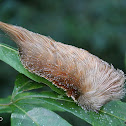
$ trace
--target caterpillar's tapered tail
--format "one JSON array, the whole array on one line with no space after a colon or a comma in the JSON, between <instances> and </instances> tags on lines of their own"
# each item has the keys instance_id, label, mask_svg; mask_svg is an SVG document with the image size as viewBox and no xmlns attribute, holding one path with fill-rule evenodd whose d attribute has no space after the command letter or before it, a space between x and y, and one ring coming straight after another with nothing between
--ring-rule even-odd
<instances>
[{"instance_id":1,"label":"caterpillar's tapered tail","mask_svg":"<svg viewBox=\"0 0 126 126\"><path fill-rule=\"evenodd\" d=\"M119 99L123 97L125 92L124 88L125 76L123 72L124 71L114 69L114 67L106 62L91 54L85 50L77 48L73 46L60 43L53 40L52 39L42 35L35 33L29 31L21 27L11 25L1 22L0 23L0 28L4 31L15 41L19 48L19 52L21 61L25 68L29 70L29 71L47 79L50 81L58 87L62 88L66 91L67 95L67 96L71 96L81 107L86 109L96 111L100 109L104 104L112 100L114 100Z\"/></svg>"}]
</instances>

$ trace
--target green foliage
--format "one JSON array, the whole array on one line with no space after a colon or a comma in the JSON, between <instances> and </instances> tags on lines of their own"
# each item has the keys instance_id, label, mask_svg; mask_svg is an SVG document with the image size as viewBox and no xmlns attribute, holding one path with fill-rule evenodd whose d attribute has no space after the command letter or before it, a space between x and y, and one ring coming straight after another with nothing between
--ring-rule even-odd
<instances>
[{"instance_id":1,"label":"green foliage","mask_svg":"<svg viewBox=\"0 0 126 126\"><path fill-rule=\"evenodd\" d=\"M125 126L126 118L126 103L119 101L113 101L105 105L98 113L85 111L75 104L72 99L67 97L63 95L64 93L62 90L57 88L49 82L43 78L41 78L33 74L28 72L21 64L19 59L18 52L12 48L4 45L0 43L0 60L4 61L5 62L11 66L20 73L22 73L17 76L15 83L14 89L13 90L12 95L7 98L0 99L0 113L11 113L11 125L14 126L26 126L24 125L31 126L40 126L45 125L52 126L70 126L71 124L57 114L56 113L57 111L62 112L66 111L67 112L71 113L94 126L110 126L108 125L117 126ZM47 84L50 88L51 87L52 91L46 91L38 92L35 90L40 89L42 90ZM45 83L46 85L42 84Z\"/></svg>"},{"instance_id":2,"label":"green foliage","mask_svg":"<svg viewBox=\"0 0 126 126\"><path fill-rule=\"evenodd\" d=\"M56 126L60 126L58 125L65 126L72 126L69 123L59 116L53 112L49 110L42 107L36 107L33 105L27 105L23 104L23 105L21 104L17 105L19 104L14 104L15 108L14 106L14 111L11 116L11 125L14 126L22 126L20 125L27 126L25 125L30 126L53 126L51 125Z\"/></svg>"}]
</instances>

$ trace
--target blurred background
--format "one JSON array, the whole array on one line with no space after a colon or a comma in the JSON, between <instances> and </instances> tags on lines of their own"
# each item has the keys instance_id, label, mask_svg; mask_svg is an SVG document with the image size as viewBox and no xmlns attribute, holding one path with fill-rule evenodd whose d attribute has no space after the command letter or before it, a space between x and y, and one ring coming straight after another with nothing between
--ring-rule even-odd
<instances>
[{"instance_id":1,"label":"blurred background","mask_svg":"<svg viewBox=\"0 0 126 126\"><path fill-rule=\"evenodd\" d=\"M55 40L81 48L88 50L92 54L96 55L109 63L114 65L115 69L116 68L122 69L126 74L126 55L125 57L126 51L126 0L84 0L0 0L0 21L16 25L21 26L29 30L51 37ZM11 94L14 86L14 82L17 74L18 74L15 70L8 65L1 61L0 62L0 98L6 97ZM91 126L82 120L76 117L69 113L57 113L66 119L70 123L74 126ZM17 48L14 42L11 41L7 35L0 31L0 43L4 43ZM9 126L10 124L10 114L0 114L4 118L3 122L0 122L0 125Z\"/></svg>"}]
</instances>

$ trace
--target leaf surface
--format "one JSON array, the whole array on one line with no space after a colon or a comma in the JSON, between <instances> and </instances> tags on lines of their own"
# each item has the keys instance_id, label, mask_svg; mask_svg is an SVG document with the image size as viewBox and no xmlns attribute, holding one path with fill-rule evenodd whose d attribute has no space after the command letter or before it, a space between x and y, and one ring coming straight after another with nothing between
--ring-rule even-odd
<instances>
[{"instance_id":1,"label":"leaf surface","mask_svg":"<svg viewBox=\"0 0 126 126\"><path fill-rule=\"evenodd\" d=\"M14 108L14 110L11 116L11 125L14 126L53 126L51 125L56 126L71 126L68 122L55 113L49 110L42 107L35 107L34 105L26 104L27 105L23 104L13 104Z\"/></svg>"}]
</instances>

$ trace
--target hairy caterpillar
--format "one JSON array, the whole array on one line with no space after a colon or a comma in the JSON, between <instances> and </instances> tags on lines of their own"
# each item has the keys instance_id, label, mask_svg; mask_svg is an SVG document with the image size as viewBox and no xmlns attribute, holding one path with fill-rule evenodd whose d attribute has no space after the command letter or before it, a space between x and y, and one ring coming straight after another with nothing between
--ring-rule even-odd
<instances>
[{"instance_id":1,"label":"hairy caterpillar","mask_svg":"<svg viewBox=\"0 0 126 126\"><path fill-rule=\"evenodd\" d=\"M64 89L66 92L68 97L72 97L72 99L76 102L83 108L89 110L97 111L100 110L101 106L112 100L114 100L119 99L123 97L125 93L124 84L126 78L123 72L123 71L117 69L117 70L111 65L86 51L87 50L80 49L73 46L64 44L59 42L57 42L48 37L29 31L21 27L16 26L7 24L2 22L0 22L0 29L4 31L15 41L19 48L19 52L21 61L25 68L29 70L29 71L47 79L53 83L55 85L60 88Z\"/></svg>"}]
</instances>

